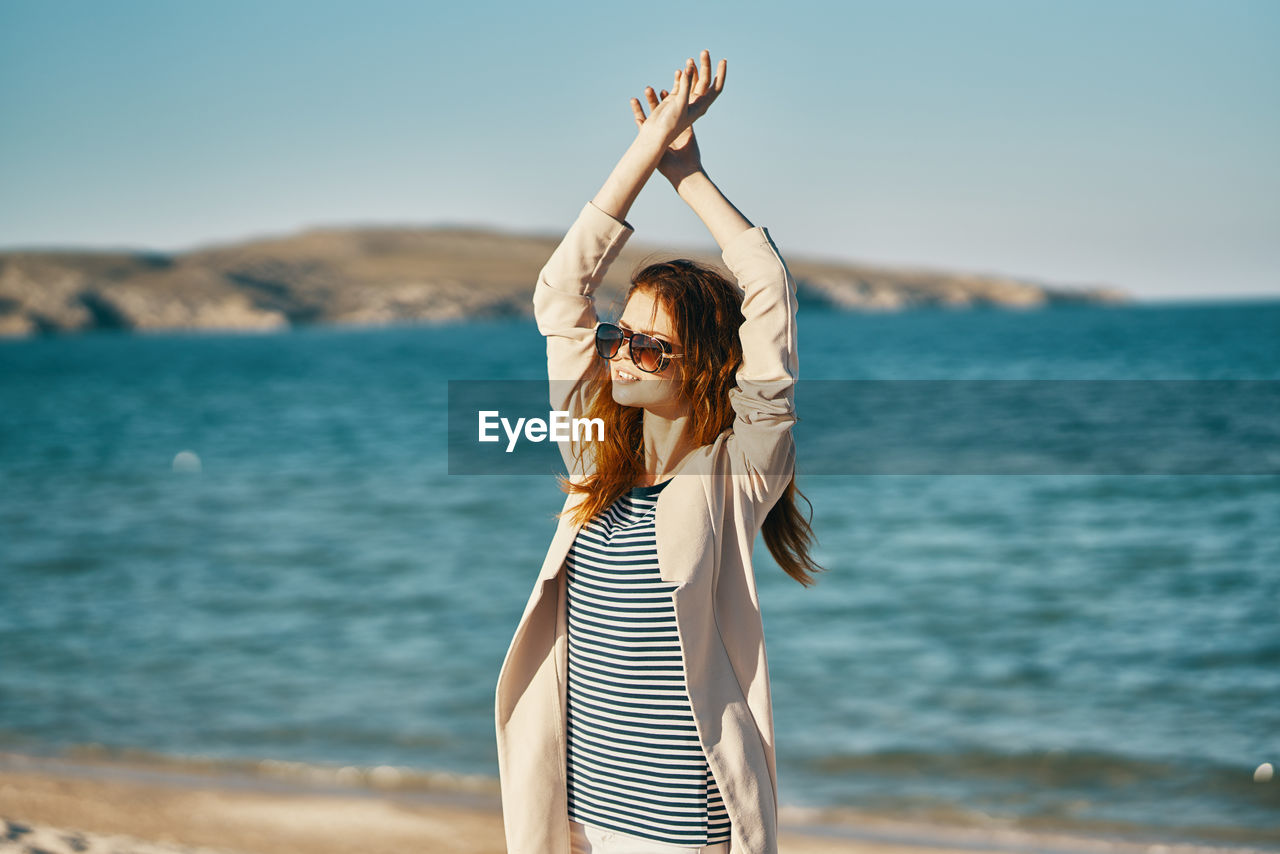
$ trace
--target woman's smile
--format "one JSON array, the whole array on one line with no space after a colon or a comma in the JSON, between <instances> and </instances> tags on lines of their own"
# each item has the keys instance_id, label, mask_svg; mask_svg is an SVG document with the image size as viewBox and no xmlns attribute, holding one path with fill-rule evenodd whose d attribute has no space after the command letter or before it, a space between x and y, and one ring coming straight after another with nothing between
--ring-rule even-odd
<instances>
[{"instance_id":1,"label":"woman's smile","mask_svg":"<svg viewBox=\"0 0 1280 854\"><path fill-rule=\"evenodd\" d=\"M635 382L640 380L639 377L620 368L614 370L614 379L616 382L627 383Z\"/></svg>"}]
</instances>

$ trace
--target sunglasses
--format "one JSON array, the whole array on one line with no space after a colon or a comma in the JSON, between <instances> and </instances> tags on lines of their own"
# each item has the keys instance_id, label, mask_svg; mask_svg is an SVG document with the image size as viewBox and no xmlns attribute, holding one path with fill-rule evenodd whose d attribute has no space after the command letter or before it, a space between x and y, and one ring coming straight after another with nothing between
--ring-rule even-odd
<instances>
[{"instance_id":1,"label":"sunglasses","mask_svg":"<svg viewBox=\"0 0 1280 854\"><path fill-rule=\"evenodd\" d=\"M670 354L670 345L665 341L643 333L629 331L611 323L599 323L595 330L595 344L598 355L606 359L612 359L619 351L624 341L628 341L631 360L642 372L655 373L665 370L671 360L682 356Z\"/></svg>"}]
</instances>

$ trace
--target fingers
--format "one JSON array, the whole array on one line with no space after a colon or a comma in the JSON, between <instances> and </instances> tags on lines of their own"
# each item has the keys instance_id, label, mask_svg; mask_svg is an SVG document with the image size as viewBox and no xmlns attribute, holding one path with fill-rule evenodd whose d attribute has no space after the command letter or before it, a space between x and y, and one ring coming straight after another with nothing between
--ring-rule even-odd
<instances>
[{"instance_id":1,"label":"fingers","mask_svg":"<svg viewBox=\"0 0 1280 854\"><path fill-rule=\"evenodd\" d=\"M693 82L689 99L689 112L695 119L705 113L712 103L723 90L727 69L727 59L721 59L717 66L717 73L712 77L710 53L704 49L699 56L699 67L692 70ZM693 60L686 60L686 71L692 69Z\"/></svg>"},{"instance_id":2,"label":"fingers","mask_svg":"<svg viewBox=\"0 0 1280 854\"><path fill-rule=\"evenodd\" d=\"M645 115L641 104L639 100L635 98L630 99L630 103L635 121L638 127L642 126L645 120Z\"/></svg>"},{"instance_id":3,"label":"fingers","mask_svg":"<svg viewBox=\"0 0 1280 854\"><path fill-rule=\"evenodd\" d=\"M723 87L722 80L717 79L713 86L710 71L710 53L705 50L700 54L701 68L691 59L687 60L685 66L675 71L672 88L655 92L654 87L644 87L643 100L632 97L629 102L637 128L641 127L648 119L663 116L664 123L669 112L674 111L677 116L676 122L685 122L683 117L686 112L695 118L703 112L718 92L716 85ZM725 64L723 59L720 64L720 71L722 76ZM647 117L644 107L647 102L649 110ZM669 106L667 100L674 100Z\"/></svg>"},{"instance_id":4,"label":"fingers","mask_svg":"<svg viewBox=\"0 0 1280 854\"><path fill-rule=\"evenodd\" d=\"M644 96L650 107L650 118L661 116L665 117L670 114L677 115L683 115L687 110L690 85L690 75L687 68L676 70L674 75L672 91L663 89L661 99L654 93L653 87L646 87ZM633 104L633 113L636 108Z\"/></svg>"},{"instance_id":5,"label":"fingers","mask_svg":"<svg viewBox=\"0 0 1280 854\"><path fill-rule=\"evenodd\" d=\"M676 79L677 85L673 94L677 95L684 103L687 103L693 73L692 69L687 67L676 72Z\"/></svg>"},{"instance_id":6,"label":"fingers","mask_svg":"<svg viewBox=\"0 0 1280 854\"><path fill-rule=\"evenodd\" d=\"M712 83L710 56L709 51L704 49L700 55L700 59L699 70L696 75L693 89L695 96L700 96L705 93L708 87Z\"/></svg>"},{"instance_id":7,"label":"fingers","mask_svg":"<svg viewBox=\"0 0 1280 854\"><path fill-rule=\"evenodd\" d=\"M717 66L717 72L713 78L710 54L705 48L699 55L699 62L696 70L692 59L687 60L686 68L693 69L693 80L692 95L696 99L708 94L713 98L723 90L725 77L727 70L727 59L721 59Z\"/></svg>"}]
</instances>

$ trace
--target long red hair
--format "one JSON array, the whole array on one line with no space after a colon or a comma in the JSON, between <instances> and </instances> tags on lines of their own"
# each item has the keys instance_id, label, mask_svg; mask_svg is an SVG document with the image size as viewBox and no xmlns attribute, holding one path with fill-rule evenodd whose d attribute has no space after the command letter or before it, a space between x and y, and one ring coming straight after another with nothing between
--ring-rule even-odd
<instances>
[{"instance_id":1,"label":"long red hair","mask_svg":"<svg viewBox=\"0 0 1280 854\"><path fill-rule=\"evenodd\" d=\"M678 259L646 265L633 274L626 298L639 290L648 293L670 313L676 338L683 346L681 395L692 403L691 438L696 446L709 445L733 425L735 414L728 399L743 359L740 338L742 290L715 270L688 260ZM604 420L604 440L584 444L582 453L594 454L594 472L579 484L562 478L561 487L568 493L586 493L587 497L573 509L573 520L583 525L629 490L643 473L643 409L620 405L613 400L609 373L603 359L586 381L587 417ZM781 497L767 515L762 530L767 548L782 569L806 587L816 582L812 573L824 570L808 554L813 537L810 521L798 510L797 497L810 504L797 487L793 475Z\"/></svg>"}]
</instances>

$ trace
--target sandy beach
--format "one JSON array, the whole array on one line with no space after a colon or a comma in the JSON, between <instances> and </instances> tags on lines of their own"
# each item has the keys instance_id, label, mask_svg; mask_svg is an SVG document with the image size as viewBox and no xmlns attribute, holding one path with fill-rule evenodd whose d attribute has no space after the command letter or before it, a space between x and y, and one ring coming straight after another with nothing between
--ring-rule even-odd
<instances>
[{"instance_id":1,"label":"sandy beach","mask_svg":"<svg viewBox=\"0 0 1280 854\"><path fill-rule=\"evenodd\" d=\"M150 854L225 852L264 854L336 854L357 850L371 854L413 851L465 854L501 854L505 849L499 804L489 796L417 796L312 790L299 786L267 786L262 780L219 778L119 766L71 764L9 757L0 763L0 816L7 822L0 831L0 851L27 851ZM825 842L789 834L783 849L796 854L914 849Z\"/></svg>"},{"instance_id":2,"label":"sandy beach","mask_svg":"<svg viewBox=\"0 0 1280 854\"><path fill-rule=\"evenodd\" d=\"M381 792L271 780L249 775L200 773L111 760L100 761L0 754L0 852L107 854L342 854L355 850L370 854L415 851L449 854L502 854L505 850L499 800L492 792ZM809 817L791 809L780 834L780 850L786 854L940 854L957 851L1116 852L1122 854L1250 850L1132 843L1113 840L1037 835L991 829L925 827L867 821L858 829L806 825Z\"/></svg>"}]
</instances>

